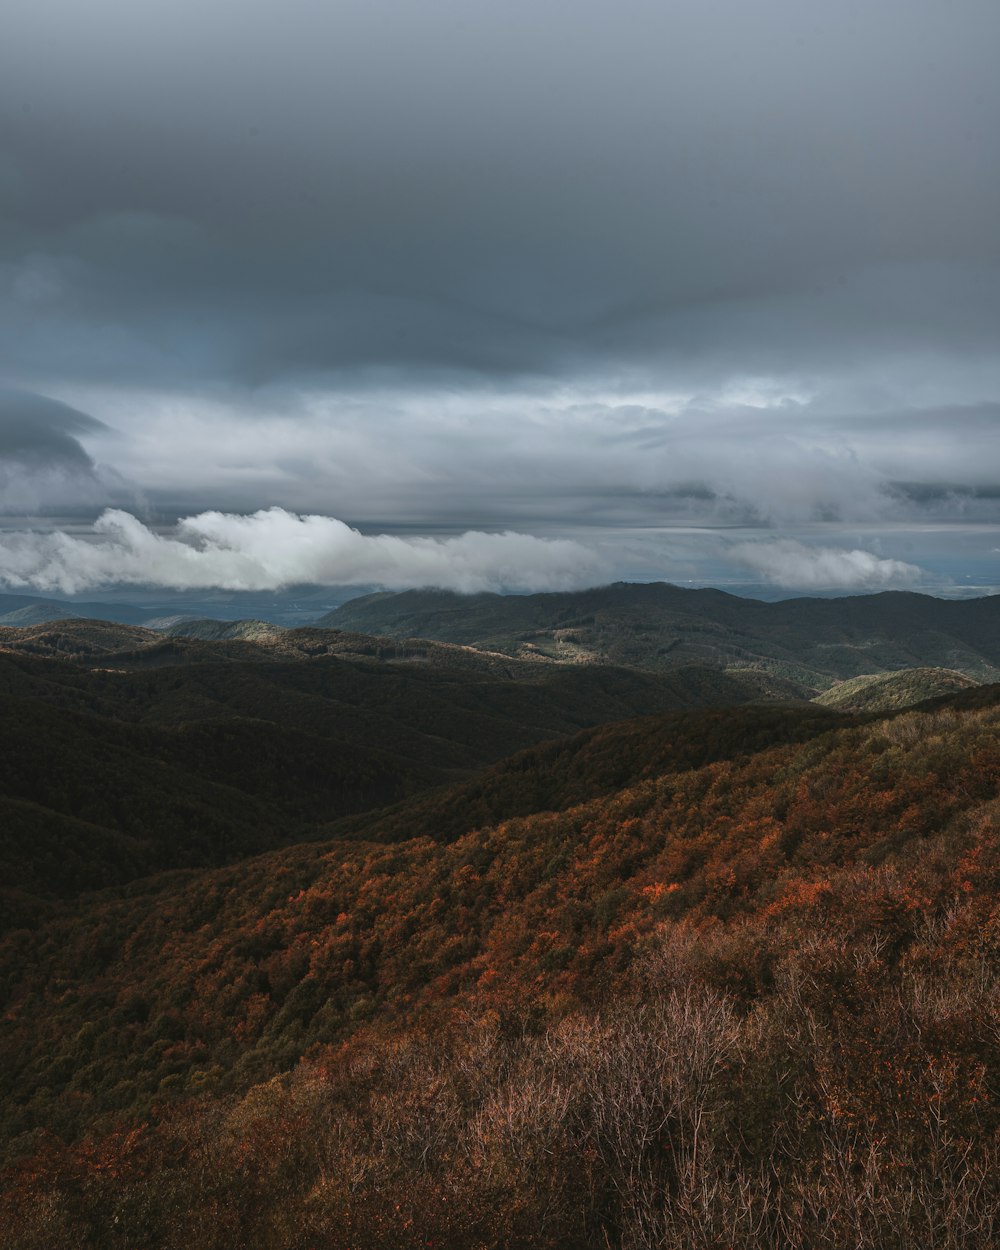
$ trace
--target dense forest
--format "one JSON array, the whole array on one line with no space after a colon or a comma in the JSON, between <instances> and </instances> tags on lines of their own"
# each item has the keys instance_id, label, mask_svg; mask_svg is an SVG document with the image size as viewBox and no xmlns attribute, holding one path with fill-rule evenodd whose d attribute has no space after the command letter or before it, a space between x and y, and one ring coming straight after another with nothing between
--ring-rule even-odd
<instances>
[{"instance_id":1,"label":"dense forest","mask_svg":"<svg viewBox=\"0 0 1000 1250\"><path fill-rule=\"evenodd\" d=\"M60 644L13 629L2 665L7 932L0 939L0 1247L197 1250L551 1247L560 1250L991 1247L1000 1239L1000 686L980 685L895 711L845 711L797 702L696 707L721 695L703 671L674 677L606 667L447 659L447 647L421 663L372 639L305 657L298 643L119 636L101 650L87 626L58 625Z\"/></svg>"},{"instance_id":2,"label":"dense forest","mask_svg":"<svg viewBox=\"0 0 1000 1250\"><path fill-rule=\"evenodd\" d=\"M5 762L0 789L5 835L0 845L0 928L27 922L44 902L147 875L159 869L224 864L247 854L316 837L332 821L460 780L525 746L609 721L684 707L747 703L762 688L701 668L660 675L607 667L568 667L525 663L434 643L405 644L329 631L280 631L263 642L165 639L157 632L101 622L82 621L5 630L0 655L0 736Z\"/></svg>"}]
</instances>

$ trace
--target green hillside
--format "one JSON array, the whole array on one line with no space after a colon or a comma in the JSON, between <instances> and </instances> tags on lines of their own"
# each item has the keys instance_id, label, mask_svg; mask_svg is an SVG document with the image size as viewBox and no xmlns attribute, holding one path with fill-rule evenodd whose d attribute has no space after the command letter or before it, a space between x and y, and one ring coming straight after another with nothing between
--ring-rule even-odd
<instances>
[{"instance_id":1,"label":"green hillside","mask_svg":"<svg viewBox=\"0 0 1000 1250\"><path fill-rule=\"evenodd\" d=\"M160 633L139 626L123 624L107 620L92 620L88 618L59 618L0 626L0 654L9 653L75 660L81 662L93 661L104 656L156 646L162 641Z\"/></svg>"},{"instance_id":2,"label":"green hillside","mask_svg":"<svg viewBox=\"0 0 1000 1250\"><path fill-rule=\"evenodd\" d=\"M253 642L268 641L284 632L284 627L259 620L224 621L212 619L185 619L169 625L162 631L169 636L195 638L207 641L219 641L244 640Z\"/></svg>"},{"instance_id":3,"label":"green hillside","mask_svg":"<svg viewBox=\"0 0 1000 1250\"><path fill-rule=\"evenodd\" d=\"M975 687L978 683L966 675L953 670L933 668L916 668L891 673L863 675L840 682L814 699L815 703L836 709L867 711L890 711Z\"/></svg>"}]
</instances>

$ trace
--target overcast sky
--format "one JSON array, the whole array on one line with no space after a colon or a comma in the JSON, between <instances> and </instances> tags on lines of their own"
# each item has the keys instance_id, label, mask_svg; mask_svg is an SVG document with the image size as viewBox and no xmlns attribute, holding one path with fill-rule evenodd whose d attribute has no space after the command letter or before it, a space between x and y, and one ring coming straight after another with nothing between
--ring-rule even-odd
<instances>
[{"instance_id":1,"label":"overcast sky","mask_svg":"<svg viewBox=\"0 0 1000 1250\"><path fill-rule=\"evenodd\" d=\"M113 583L264 588L306 582L538 589L627 577L786 586L791 590L923 588L946 594L1000 588L1000 10L995 0L327 0L4 0L0 14L0 512L0 578L8 585L70 593Z\"/></svg>"}]
</instances>

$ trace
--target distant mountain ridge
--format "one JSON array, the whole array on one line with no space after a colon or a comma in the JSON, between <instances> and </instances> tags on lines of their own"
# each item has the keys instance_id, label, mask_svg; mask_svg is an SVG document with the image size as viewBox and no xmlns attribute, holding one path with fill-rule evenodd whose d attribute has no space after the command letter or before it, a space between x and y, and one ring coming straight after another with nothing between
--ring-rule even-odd
<instances>
[{"instance_id":1,"label":"distant mountain ridge","mask_svg":"<svg viewBox=\"0 0 1000 1250\"><path fill-rule=\"evenodd\" d=\"M68 619L97 619L139 625L150 615L148 611L135 605L79 601L66 602L30 596L0 593L0 627L11 626L16 627Z\"/></svg>"},{"instance_id":2,"label":"distant mountain ridge","mask_svg":"<svg viewBox=\"0 0 1000 1250\"><path fill-rule=\"evenodd\" d=\"M514 656L535 656L581 663L610 663L664 671L694 663L726 670L761 669L798 684L803 692L824 690L839 680L905 668L928 667L956 670L982 683L1000 679L1000 596L966 600L944 600L904 591L830 599L792 599L773 602L745 599L717 590L691 590L664 583L618 583L580 592L509 596L482 594L467 596L441 591L409 591L371 595L348 602L320 619L319 625L397 636L415 636L486 648Z\"/></svg>"},{"instance_id":3,"label":"distant mountain ridge","mask_svg":"<svg viewBox=\"0 0 1000 1250\"><path fill-rule=\"evenodd\" d=\"M161 631L105 621L84 619L47 621L32 626L0 628L0 651L67 660L89 667L113 664L124 671L200 663L277 663L332 658L401 667L423 666L467 675L488 674L510 680L599 681L601 665L555 663L546 657L529 654L517 657L483 649L425 639L374 636L325 627L286 628L259 621L185 621ZM675 707L720 706L749 702L800 700L803 691L795 683L763 671L747 669L728 672L700 665L689 665L659 675L669 686ZM568 672L589 669L595 670L590 677L567 677Z\"/></svg>"}]
</instances>

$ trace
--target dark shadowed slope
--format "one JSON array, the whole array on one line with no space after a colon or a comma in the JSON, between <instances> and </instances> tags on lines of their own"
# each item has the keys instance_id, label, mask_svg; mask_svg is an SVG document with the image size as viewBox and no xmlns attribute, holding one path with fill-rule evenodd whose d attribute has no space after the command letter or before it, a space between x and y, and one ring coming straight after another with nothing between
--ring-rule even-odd
<instances>
[{"instance_id":1,"label":"dark shadowed slope","mask_svg":"<svg viewBox=\"0 0 1000 1250\"><path fill-rule=\"evenodd\" d=\"M822 709L788 705L694 710L600 726L570 738L543 743L497 763L471 781L407 800L391 808L342 820L328 830L331 836L396 841L420 837L446 842L477 828L535 813L563 810L613 793L639 781L697 768L716 761L750 755L778 744L801 742L857 723L857 719Z\"/></svg>"},{"instance_id":2,"label":"dark shadowed slope","mask_svg":"<svg viewBox=\"0 0 1000 1250\"><path fill-rule=\"evenodd\" d=\"M41 898L65 897L162 869L224 863L255 851L317 836L316 827L463 778L525 746L601 723L680 708L747 703L759 689L711 670L689 670L661 676L611 668L527 664L440 644L401 644L328 631L289 631L277 645L176 639L125 626L84 621L9 631L7 653L0 656L0 741L5 763L0 779L5 831L0 840L2 924L20 923Z\"/></svg>"}]
</instances>

